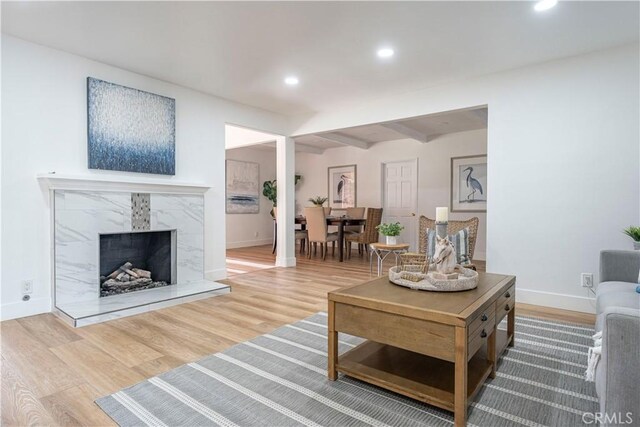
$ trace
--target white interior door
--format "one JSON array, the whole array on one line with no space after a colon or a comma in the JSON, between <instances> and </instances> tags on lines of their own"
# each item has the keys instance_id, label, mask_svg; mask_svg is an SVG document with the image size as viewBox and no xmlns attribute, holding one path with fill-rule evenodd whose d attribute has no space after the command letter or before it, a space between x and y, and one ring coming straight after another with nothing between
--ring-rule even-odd
<instances>
[{"instance_id":1,"label":"white interior door","mask_svg":"<svg viewBox=\"0 0 640 427\"><path fill-rule=\"evenodd\" d=\"M417 218L416 214L417 210L418 180L418 162L415 158L414 160L383 163L382 167L383 185L382 193L383 217L383 222L400 222L405 228L401 234L399 241L410 244L410 251L417 251Z\"/></svg>"}]
</instances>

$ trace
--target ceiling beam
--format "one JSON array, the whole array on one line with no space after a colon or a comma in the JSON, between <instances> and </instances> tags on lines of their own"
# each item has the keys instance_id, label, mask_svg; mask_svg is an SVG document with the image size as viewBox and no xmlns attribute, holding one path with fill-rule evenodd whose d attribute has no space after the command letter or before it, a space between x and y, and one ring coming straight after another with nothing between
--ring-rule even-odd
<instances>
[{"instance_id":1,"label":"ceiling beam","mask_svg":"<svg viewBox=\"0 0 640 427\"><path fill-rule=\"evenodd\" d=\"M314 134L315 137L339 144L351 146L366 150L369 149L370 144L366 141L344 135L331 133L326 133L324 134Z\"/></svg>"},{"instance_id":2,"label":"ceiling beam","mask_svg":"<svg viewBox=\"0 0 640 427\"><path fill-rule=\"evenodd\" d=\"M427 135L412 128L406 125L397 122L381 123L380 126L384 127L402 135L411 139L424 143L428 142Z\"/></svg>"},{"instance_id":3,"label":"ceiling beam","mask_svg":"<svg viewBox=\"0 0 640 427\"><path fill-rule=\"evenodd\" d=\"M295 147L295 151L298 152L302 152L316 154L323 154L325 150L321 148L303 144L296 142Z\"/></svg>"}]
</instances>

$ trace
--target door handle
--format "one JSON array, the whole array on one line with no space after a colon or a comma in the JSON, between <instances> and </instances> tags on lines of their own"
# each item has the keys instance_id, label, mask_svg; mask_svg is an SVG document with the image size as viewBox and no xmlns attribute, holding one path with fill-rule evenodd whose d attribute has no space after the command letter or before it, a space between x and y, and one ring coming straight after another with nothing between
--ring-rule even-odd
<instances>
[{"instance_id":1,"label":"door handle","mask_svg":"<svg viewBox=\"0 0 640 427\"><path fill-rule=\"evenodd\" d=\"M412 212L411 215L411 216L415 217L416 215L416 214Z\"/></svg>"}]
</instances>

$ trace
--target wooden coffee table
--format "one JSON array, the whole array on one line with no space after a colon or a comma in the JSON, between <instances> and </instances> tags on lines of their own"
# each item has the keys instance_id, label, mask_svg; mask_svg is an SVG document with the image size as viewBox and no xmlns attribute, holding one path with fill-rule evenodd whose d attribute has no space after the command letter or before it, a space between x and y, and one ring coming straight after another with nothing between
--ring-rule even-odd
<instances>
[{"instance_id":1,"label":"wooden coffee table","mask_svg":"<svg viewBox=\"0 0 640 427\"><path fill-rule=\"evenodd\" d=\"M479 284L476 289L460 292L442 293L413 290L392 284L386 276L369 282L328 293L328 378L335 381L339 372L364 381L453 412L456 426L466 426L467 408L488 376L495 377L497 355L514 342L515 300L515 276L480 273ZM338 357L338 332L349 334L369 339L362 344ZM497 324L508 315L507 331L497 331Z\"/></svg>"}]
</instances>

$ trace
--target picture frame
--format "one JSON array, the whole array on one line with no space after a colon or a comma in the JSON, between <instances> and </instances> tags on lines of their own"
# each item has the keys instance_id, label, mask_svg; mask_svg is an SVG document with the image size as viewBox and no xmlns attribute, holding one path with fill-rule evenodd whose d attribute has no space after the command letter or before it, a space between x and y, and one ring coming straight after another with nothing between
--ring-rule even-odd
<instances>
[{"instance_id":1,"label":"picture frame","mask_svg":"<svg viewBox=\"0 0 640 427\"><path fill-rule=\"evenodd\" d=\"M227 214L258 214L260 211L260 166L258 163L227 159L225 175L226 176L225 191L225 210Z\"/></svg>"},{"instance_id":2,"label":"picture frame","mask_svg":"<svg viewBox=\"0 0 640 427\"><path fill-rule=\"evenodd\" d=\"M476 155L457 157L451 157L451 164L450 197L450 212L464 212L475 213L486 212L487 198L487 154Z\"/></svg>"},{"instance_id":3,"label":"picture frame","mask_svg":"<svg viewBox=\"0 0 640 427\"><path fill-rule=\"evenodd\" d=\"M357 206L357 165L345 165L328 167L328 195L329 207L336 209L345 209Z\"/></svg>"}]
</instances>

